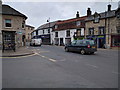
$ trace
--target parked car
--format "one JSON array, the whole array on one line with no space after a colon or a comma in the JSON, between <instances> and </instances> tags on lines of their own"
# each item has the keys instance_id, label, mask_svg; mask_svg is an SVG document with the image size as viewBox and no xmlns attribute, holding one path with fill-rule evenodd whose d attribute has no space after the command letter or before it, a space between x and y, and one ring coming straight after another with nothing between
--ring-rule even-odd
<instances>
[{"instance_id":1,"label":"parked car","mask_svg":"<svg viewBox=\"0 0 120 90\"><path fill-rule=\"evenodd\" d=\"M75 40L70 43L71 44L65 45L65 50L66 52L71 51L79 52L83 55L87 53L90 54L92 54L97 51L97 46L95 42L93 41L95 40L89 40L86 39L82 40Z\"/></svg>"},{"instance_id":2,"label":"parked car","mask_svg":"<svg viewBox=\"0 0 120 90\"><path fill-rule=\"evenodd\" d=\"M35 36L31 39L30 46L34 46L37 45L41 46L42 42L42 40L40 36Z\"/></svg>"}]
</instances>

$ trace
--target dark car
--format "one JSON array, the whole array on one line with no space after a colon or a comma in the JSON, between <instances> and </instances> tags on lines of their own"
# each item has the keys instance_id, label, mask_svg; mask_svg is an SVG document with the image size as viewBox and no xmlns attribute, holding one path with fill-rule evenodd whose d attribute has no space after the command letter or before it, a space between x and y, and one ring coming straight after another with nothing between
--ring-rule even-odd
<instances>
[{"instance_id":1,"label":"dark car","mask_svg":"<svg viewBox=\"0 0 120 90\"><path fill-rule=\"evenodd\" d=\"M82 55L88 53L88 54L92 54L97 51L97 47L95 42L93 41L95 40L90 40L84 39L86 40L75 40L73 41L69 44L65 45L65 50L66 52L71 51L80 52Z\"/></svg>"}]
</instances>

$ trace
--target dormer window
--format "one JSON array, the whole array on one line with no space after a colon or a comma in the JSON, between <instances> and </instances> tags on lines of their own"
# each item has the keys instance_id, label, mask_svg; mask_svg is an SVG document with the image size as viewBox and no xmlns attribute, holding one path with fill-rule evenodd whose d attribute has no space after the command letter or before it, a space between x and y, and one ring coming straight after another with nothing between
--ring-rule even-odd
<instances>
[{"instance_id":1,"label":"dormer window","mask_svg":"<svg viewBox=\"0 0 120 90\"><path fill-rule=\"evenodd\" d=\"M96 12L95 11L94 18L94 23L99 23L100 17L100 15Z\"/></svg>"},{"instance_id":2,"label":"dormer window","mask_svg":"<svg viewBox=\"0 0 120 90\"><path fill-rule=\"evenodd\" d=\"M95 17L94 19L94 23L98 23L99 21L99 17Z\"/></svg>"}]
</instances>

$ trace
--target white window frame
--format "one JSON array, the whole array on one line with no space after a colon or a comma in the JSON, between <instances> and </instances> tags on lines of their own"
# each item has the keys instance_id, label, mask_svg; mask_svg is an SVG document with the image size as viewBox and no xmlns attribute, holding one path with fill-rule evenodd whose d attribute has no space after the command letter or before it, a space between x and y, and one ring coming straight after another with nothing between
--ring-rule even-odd
<instances>
[{"instance_id":1,"label":"white window frame","mask_svg":"<svg viewBox=\"0 0 120 90\"><path fill-rule=\"evenodd\" d=\"M4 22L4 27L7 28L12 28L12 19L5 19ZM11 27L6 27L6 20L11 20Z\"/></svg>"}]
</instances>

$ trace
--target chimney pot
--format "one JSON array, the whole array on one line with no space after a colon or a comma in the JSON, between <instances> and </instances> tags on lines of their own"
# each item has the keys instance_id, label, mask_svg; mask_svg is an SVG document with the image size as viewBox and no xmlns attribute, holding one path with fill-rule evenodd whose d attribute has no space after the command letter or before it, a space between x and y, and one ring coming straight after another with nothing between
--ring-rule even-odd
<instances>
[{"instance_id":1,"label":"chimney pot","mask_svg":"<svg viewBox=\"0 0 120 90\"><path fill-rule=\"evenodd\" d=\"M77 10L76 18L79 18L79 12Z\"/></svg>"}]
</instances>

